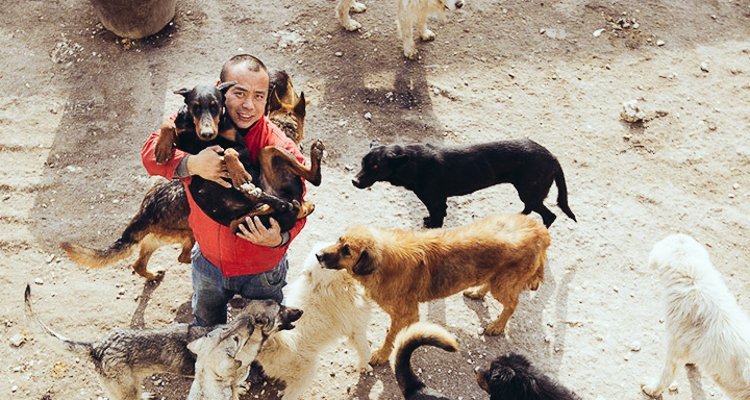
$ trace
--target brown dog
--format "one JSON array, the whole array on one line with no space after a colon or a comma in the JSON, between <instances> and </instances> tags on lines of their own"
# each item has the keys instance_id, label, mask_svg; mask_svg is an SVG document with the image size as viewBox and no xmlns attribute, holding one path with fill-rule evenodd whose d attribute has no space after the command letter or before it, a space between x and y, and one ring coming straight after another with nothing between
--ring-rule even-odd
<instances>
[{"instance_id":1,"label":"brown dog","mask_svg":"<svg viewBox=\"0 0 750 400\"><path fill-rule=\"evenodd\" d=\"M536 290L543 280L543 270L546 260L546 251L551 241L545 226L527 215L493 215L458 228L421 231L409 231L358 226L350 227L337 243L320 251L317 257L326 268L345 269L363 285L368 295L391 316L391 324L382 347L372 355L370 363L376 365L384 363L389 357L396 335L405 327L419 320L419 303L444 298L460 291L479 286L476 290L464 292L468 297L481 298L488 290L504 307L500 316L485 328L485 334L496 335L503 333L507 323L516 308L520 292L526 289Z\"/></svg>"}]
</instances>

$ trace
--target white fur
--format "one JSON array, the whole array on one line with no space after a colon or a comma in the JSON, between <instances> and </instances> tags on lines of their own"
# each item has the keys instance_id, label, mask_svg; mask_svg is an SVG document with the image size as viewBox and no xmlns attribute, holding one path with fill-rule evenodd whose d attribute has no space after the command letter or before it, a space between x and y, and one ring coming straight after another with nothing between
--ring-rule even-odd
<instances>
[{"instance_id":1,"label":"white fur","mask_svg":"<svg viewBox=\"0 0 750 400\"><path fill-rule=\"evenodd\" d=\"M445 10L452 11L463 6L464 0L397 0L398 4L397 21L398 34L403 44L404 56L410 59L415 59L418 53L415 44L413 33L415 27L420 38L424 41L434 40L436 36L434 32L427 28L426 21L428 16L444 16ZM350 17L349 10L356 12L362 12L366 10L365 4L351 0L338 0L336 8L336 14L342 26L349 31L361 29L361 24Z\"/></svg>"},{"instance_id":2,"label":"white fur","mask_svg":"<svg viewBox=\"0 0 750 400\"><path fill-rule=\"evenodd\" d=\"M678 366L688 363L694 363L707 375L712 377L732 399L750 400L750 320L739 307L723 281L721 276L713 266L704 247L687 235L678 234L669 236L656 244L650 254L649 267L656 269L661 277L666 297L666 324L668 340L666 362L660 379L642 387L644 393L656 398L673 382Z\"/></svg>"},{"instance_id":3,"label":"white fur","mask_svg":"<svg viewBox=\"0 0 750 400\"><path fill-rule=\"evenodd\" d=\"M350 346L356 350L359 362L358 367L362 371L369 368L367 362L370 357L370 350L366 335L371 313L371 306L364 293L364 289L344 270L335 271L322 268L314 255L328 244L317 244L305 261L302 273L286 290L286 305L301 308L304 312L293 330L279 332L267 340L257 358L267 376L282 380L286 383L283 399L288 400L298 399L307 388L315 375L321 352L338 342L342 338L346 338Z\"/></svg>"}]
</instances>

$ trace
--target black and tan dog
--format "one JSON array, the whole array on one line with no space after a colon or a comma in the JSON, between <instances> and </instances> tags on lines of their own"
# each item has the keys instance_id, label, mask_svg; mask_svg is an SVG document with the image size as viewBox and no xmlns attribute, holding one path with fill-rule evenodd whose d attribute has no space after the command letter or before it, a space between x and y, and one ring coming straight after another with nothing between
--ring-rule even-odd
<instances>
[{"instance_id":1,"label":"black and tan dog","mask_svg":"<svg viewBox=\"0 0 750 400\"><path fill-rule=\"evenodd\" d=\"M213 327L202 327L179 323L152 329L118 329L94 343L71 340L47 327L32 310L30 288L27 284L24 296L26 318L40 334L38 338L53 346L75 354L92 362L105 388L113 400L141 400L141 387L143 379L153 374L167 372L182 375L194 375L197 357L188 348L189 344L200 340L200 347L220 352L212 354L208 351L197 351L197 355L216 360L226 355L236 359L248 354L257 354L266 338L278 330L291 329L302 314L301 310L284 306L270 300L249 302L230 324ZM261 335L257 335L256 329L261 331Z\"/></svg>"},{"instance_id":2,"label":"black and tan dog","mask_svg":"<svg viewBox=\"0 0 750 400\"><path fill-rule=\"evenodd\" d=\"M526 400L580 400L580 398L572 392L535 368L525 356L515 353L510 353L503 356L497 357L488 368L479 370L476 375L479 386L490 395L490 400L503 400L507 399Z\"/></svg>"},{"instance_id":3,"label":"black and tan dog","mask_svg":"<svg viewBox=\"0 0 750 400\"><path fill-rule=\"evenodd\" d=\"M446 214L448 197L463 195L501 183L512 183L525 205L522 214L528 214L533 211L541 215L544 223L548 228L557 217L543 203L554 180L558 189L558 205L572 220L577 220L567 204L567 189L562 168L555 156L542 146L528 139L500 141L461 147L445 148L427 144L375 146L361 161L361 170L352 181L356 188L366 188L378 181L386 181L413 191L429 210L429 217L424 218L424 225L429 228L441 227Z\"/></svg>"},{"instance_id":4,"label":"black and tan dog","mask_svg":"<svg viewBox=\"0 0 750 400\"><path fill-rule=\"evenodd\" d=\"M110 246L104 250L88 248L73 242L61 242L61 247L74 262L92 268L104 267L127 257L140 245L139 255L132 267L135 272L149 280L161 278L161 273L150 271L147 266L151 256L159 247L175 243L182 245L182 251L178 259L182 263L190 263L190 250L194 243L193 235L188 224L189 206L184 186L180 180L158 182L146 193L139 209L119 238ZM284 70L270 73L269 97L280 100L268 103L269 119L276 124L298 145L304 136L304 115L305 105L304 94L296 96L290 79ZM208 118L206 136L211 137L214 132L220 132L220 119ZM168 157L172 150L171 144L165 140L160 151L160 157ZM209 100L200 104L210 110L220 103L213 103ZM197 123L193 120L192 125L201 127L200 118ZM174 136L175 132L167 130L166 134Z\"/></svg>"}]
</instances>

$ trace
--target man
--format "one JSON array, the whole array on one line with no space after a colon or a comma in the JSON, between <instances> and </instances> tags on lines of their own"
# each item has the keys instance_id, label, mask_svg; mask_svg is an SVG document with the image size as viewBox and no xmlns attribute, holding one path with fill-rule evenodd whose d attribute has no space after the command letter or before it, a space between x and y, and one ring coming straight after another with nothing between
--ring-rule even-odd
<instances>
[{"instance_id":1,"label":"man","mask_svg":"<svg viewBox=\"0 0 750 400\"><path fill-rule=\"evenodd\" d=\"M192 253L192 283L194 291L192 303L196 324L205 326L226 323L226 303L236 294L249 299L271 299L281 302L283 298L282 288L286 283L288 264L286 257L286 249L305 224L305 219L298 220L294 227L287 232L281 232L277 222L271 218L270 228L266 228L257 217L247 220L247 228L243 225L235 236L228 227L219 224L208 217L194 202L187 187L193 174L228 187L232 185L221 178L228 178L219 146L210 147L193 156L176 149L168 161L162 164L156 163L154 151L160 132L155 132L146 140L141 153L143 163L150 175L158 175L168 178L184 178L190 209L189 223L197 242ZM264 113L268 93L269 77L266 67L260 60L248 54L233 56L222 68L220 82L237 81L235 85L228 90L225 97L226 112L244 137L249 153L256 164L259 151L266 146L273 145L283 147L303 163L304 159L295 143L265 118Z\"/></svg>"}]
</instances>

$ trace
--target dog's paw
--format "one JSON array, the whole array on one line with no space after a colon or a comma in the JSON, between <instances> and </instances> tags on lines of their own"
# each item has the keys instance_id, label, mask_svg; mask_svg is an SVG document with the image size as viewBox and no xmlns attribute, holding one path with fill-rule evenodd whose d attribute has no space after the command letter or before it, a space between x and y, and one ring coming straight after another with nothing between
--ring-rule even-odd
<instances>
[{"instance_id":1,"label":"dog's paw","mask_svg":"<svg viewBox=\"0 0 750 400\"><path fill-rule=\"evenodd\" d=\"M361 2L354 1L351 6L351 11L355 13L360 13L365 12L367 8L365 4Z\"/></svg>"},{"instance_id":2,"label":"dog's paw","mask_svg":"<svg viewBox=\"0 0 750 400\"><path fill-rule=\"evenodd\" d=\"M342 22L342 26L347 30L351 32L351 31L355 31L361 29L362 25L357 21L353 19L349 19L348 21Z\"/></svg>"},{"instance_id":3,"label":"dog's paw","mask_svg":"<svg viewBox=\"0 0 750 400\"><path fill-rule=\"evenodd\" d=\"M376 366L384 364L388 361L390 354L390 349L386 350L381 348L373 353L370 359L369 364L372 366Z\"/></svg>"},{"instance_id":4,"label":"dog's paw","mask_svg":"<svg viewBox=\"0 0 750 400\"><path fill-rule=\"evenodd\" d=\"M432 41L436 38L436 34L432 31L429 29L425 28L423 32L420 35L421 40L424 41Z\"/></svg>"},{"instance_id":5,"label":"dog's paw","mask_svg":"<svg viewBox=\"0 0 750 400\"><path fill-rule=\"evenodd\" d=\"M408 59L413 60L417 59L418 54L418 50L412 45L410 46L405 46L404 49L404 56Z\"/></svg>"},{"instance_id":6,"label":"dog's paw","mask_svg":"<svg viewBox=\"0 0 750 400\"><path fill-rule=\"evenodd\" d=\"M508 331L506 326L500 326L500 324L495 321L487 326L484 330L484 335L491 336L497 336L504 335L507 339L508 335Z\"/></svg>"},{"instance_id":7,"label":"dog's paw","mask_svg":"<svg viewBox=\"0 0 750 400\"><path fill-rule=\"evenodd\" d=\"M642 392L648 396L654 398L660 398L661 396L661 391L658 391L658 383L652 383L650 384L642 384L641 387Z\"/></svg>"},{"instance_id":8,"label":"dog's paw","mask_svg":"<svg viewBox=\"0 0 750 400\"><path fill-rule=\"evenodd\" d=\"M322 159L325 148L324 144L319 140L317 140L311 144L311 152L312 158L315 158L319 160Z\"/></svg>"}]
</instances>

